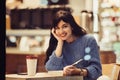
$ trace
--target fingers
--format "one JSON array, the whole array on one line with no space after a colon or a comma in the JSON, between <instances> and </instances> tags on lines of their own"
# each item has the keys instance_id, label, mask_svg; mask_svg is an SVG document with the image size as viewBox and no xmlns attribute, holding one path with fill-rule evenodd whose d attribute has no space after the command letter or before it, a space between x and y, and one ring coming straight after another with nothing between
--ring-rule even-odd
<instances>
[{"instance_id":1,"label":"fingers","mask_svg":"<svg viewBox=\"0 0 120 80\"><path fill-rule=\"evenodd\" d=\"M53 27L52 29L52 33L54 33L55 29Z\"/></svg>"},{"instance_id":2,"label":"fingers","mask_svg":"<svg viewBox=\"0 0 120 80\"><path fill-rule=\"evenodd\" d=\"M80 75L80 71L82 71L80 69L72 65L64 67L63 71L63 75L68 76Z\"/></svg>"},{"instance_id":3,"label":"fingers","mask_svg":"<svg viewBox=\"0 0 120 80\"><path fill-rule=\"evenodd\" d=\"M71 71L72 69L76 69L76 67L71 65L64 67L63 71L64 70L67 71Z\"/></svg>"},{"instance_id":4,"label":"fingers","mask_svg":"<svg viewBox=\"0 0 120 80\"><path fill-rule=\"evenodd\" d=\"M55 30L56 29L52 28L52 33L55 38L58 38L57 34L56 36Z\"/></svg>"},{"instance_id":5,"label":"fingers","mask_svg":"<svg viewBox=\"0 0 120 80\"><path fill-rule=\"evenodd\" d=\"M68 76L72 75L71 74L71 71L67 70L63 70L63 75Z\"/></svg>"},{"instance_id":6,"label":"fingers","mask_svg":"<svg viewBox=\"0 0 120 80\"><path fill-rule=\"evenodd\" d=\"M58 41L63 43L63 41L56 33L54 28L52 28L52 33L53 35Z\"/></svg>"},{"instance_id":7,"label":"fingers","mask_svg":"<svg viewBox=\"0 0 120 80\"><path fill-rule=\"evenodd\" d=\"M52 34L55 35L55 30L56 29L52 28Z\"/></svg>"},{"instance_id":8,"label":"fingers","mask_svg":"<svg viewBox=\"0 0 120 80\"><path fill-rule=\"evenodd\" d=\"M75 67L71 65L69 66L64 67L63 71L64 75L68 76L72 75L73 70L74 72Z\"/></svg>"}]
</instances>

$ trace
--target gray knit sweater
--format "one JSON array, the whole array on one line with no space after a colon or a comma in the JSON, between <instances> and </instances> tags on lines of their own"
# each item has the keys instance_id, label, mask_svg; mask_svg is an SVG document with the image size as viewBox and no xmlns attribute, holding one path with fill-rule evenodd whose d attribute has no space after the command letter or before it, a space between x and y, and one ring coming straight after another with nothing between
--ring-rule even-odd
<instances>
[{"instance_id":1,"label":"gray knit sweater","mask_svg":"<svg viewBox=\"0 0 120 80\"><path fill-rule=\"evenodd\" d=\"M58 58L59 57L56 57L54 50L51 56L50 56L48 61L47 62L45 66L48 71L53 70L63 70L63 66L64 68L65 66L73 64L73 63L82 58L84 58L85 55L90 55L91 57L91 59L87 61L83 60L83 61L76 65L76 67L81 68L86 68L88 71L88 76L84 77L84 80L95 80L100 76L102 75L102 70L100 61L99 52L99 48L94 37L90 35L86 34L88 35L84 35L83 37L78 38L78 39L71 43L64 42L62 53L62 56ZM89 49L86 53L86 48L90 48Z\"/></svg>"}]
</instances>

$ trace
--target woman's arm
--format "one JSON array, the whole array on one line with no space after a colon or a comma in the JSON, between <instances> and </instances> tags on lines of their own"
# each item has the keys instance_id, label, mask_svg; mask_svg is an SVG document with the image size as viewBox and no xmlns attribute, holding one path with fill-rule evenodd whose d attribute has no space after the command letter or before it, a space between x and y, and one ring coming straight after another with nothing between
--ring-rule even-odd
<instances>
[{"instance_id":1,"label":"woman's arm","mask_svg":"<svg viewBox=\"0 0 120 80\"><path fill-rule=\"evenodd\" d=\"M50 56L48 61L46 62L45 66L46 70L50 71L51 70L62 70L63 68L63 56L57 57L55 53L55 52L54 50L51 56Z\"/></svg>"},{"instance_id":2,"label":"woman's arm","mask_svg":"<svg viewBox=\"0 0 120 80\"><path fill-rule=\"evenodd\" d=\"M76 67L71 65L69 66L64 67L63 71L64 69L64 74L69 75L81 75L85 77L86 79L95 80L100 76L102 75L101 62L100 64L99 50L98 46L94 38L92 37L86 37L88 38L83 38L84 40L83 44L87 47L90 47L90 50L89 55L91 55L91 57L89 61L85 62L82 68L76 68Z\"/></svg>"},{"instance_id":3,"label":"woman's arm","mask_svg":"<svg viewBox=\"0 0 120 80\"><path fill-rule=\"evenodd\" d=\"M63 67L63 62L62 64L63 60L62 51L63 44L63 40L62 40L56 35L55 30L53 27L52 32L53 36L57 39L58 43L57 41L57 45L55 49L52 53L52 55L48 58L50 59L46 62L45 66L47 70L61 70Z\"/></svg>"},{"instance_id":4,"label":"woman's arm","mask_svg":"<svg viewBox=\"0 0 120 80\"><path fill-rule=\"evenodd\" d=\"M52 33L54 36L58 41L57 46L55 50L55 53L57 57L60 57L62 54L62 52L63 40L62 40L56 35L55 30L53 27L52 32Z\"/></svg>"},{"instance_id":5,"label":"woman's arm","mask_svg":"<svg viewBox=\"0 0 120 80\"><path fill-rule=\"evenodd\" d=\"M88 41L87 42L87 47L88 45L91 49L89 54L91 55L91 58L88 62L88 66L84 68L87 69L88 73L88 75L87 76L93 79L97 79L98 77L102 75L102 69L100 59L99 52L99 48L96 41L94 37L89 37Z\"/></svg>"},{"instance_id":6,"label":"woman's arm","mask_svg":"<svg viewBox=\"0 0 120 80\"><path fill-rule=\"evenodd\" d=\"M63 75L68 76L73 75L86 76L87 76L88 73L86 69L81 69L76 67L72 65L67 65L69 66L64 67L63 71Z\"/></svg>"}]
</instances>

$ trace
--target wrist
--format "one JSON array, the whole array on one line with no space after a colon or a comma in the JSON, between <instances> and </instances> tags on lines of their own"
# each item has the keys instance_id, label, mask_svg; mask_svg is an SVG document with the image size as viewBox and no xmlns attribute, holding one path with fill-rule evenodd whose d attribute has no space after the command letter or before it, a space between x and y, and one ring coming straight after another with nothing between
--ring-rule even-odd
<instances>
[{"instance_id":1,"label":"wrist","mask_svg":"<svg viewBox=\"0 0 120 80\"><path fill-rule=\"evenodd\" d=\"M63 40L59 40L58 43L58 45L63 45Z\"/></svg>"},{"instance_id":2,"label":"wrist","mask_svg":"<svg viewBox=\"0 0 120 80\"><path fill-rule=\"evenodd\" d=\"M80 75L83 76L87 76L87 70L85 69L80 69Z\"/></svg>"},{"instance_id":3,"label":"wrist","mask_svg":"<svg viewBox=\"0 0 120 80\"><path fill-rule=\"evenodd\" d=\"M57 46L55 52L56 56L59 57L62 55L62 51L63 41L58 41Z\"/></svg>"}]
</instances>

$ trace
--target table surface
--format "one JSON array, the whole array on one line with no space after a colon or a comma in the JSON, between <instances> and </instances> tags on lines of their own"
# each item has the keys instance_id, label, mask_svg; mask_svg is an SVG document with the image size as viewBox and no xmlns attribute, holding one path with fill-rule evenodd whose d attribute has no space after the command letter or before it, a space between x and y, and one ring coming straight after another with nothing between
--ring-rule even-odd
<instances>
[{"instance_id":1,"label":"table surface","mask_svg":"<svg viewBox=\"0 0 120 80\"><path fill-rule=\"evenodd\" d=\"M107 76L111 79L114 80L118 80L119 77L119 80L120 80L120 64L113 63L115 64L111 63L113 64L102 64L102 70L103 68L102 73L102 74Z\"/></svg>"},{"instance_id":2,"label":"table surface","mask_svg":"<svg viewBox=\"0 0 120 80\"><path fill-rule=\"evenodd\" d=\"M36 73L36 75L34 76L23 75L13 74L6 74L6 80L39 80L37 79L42 80L83 80L83 77L81 76L63 76L63 71L50 71L48 72L44 72Z\"/></svg>"}]
</instances>

